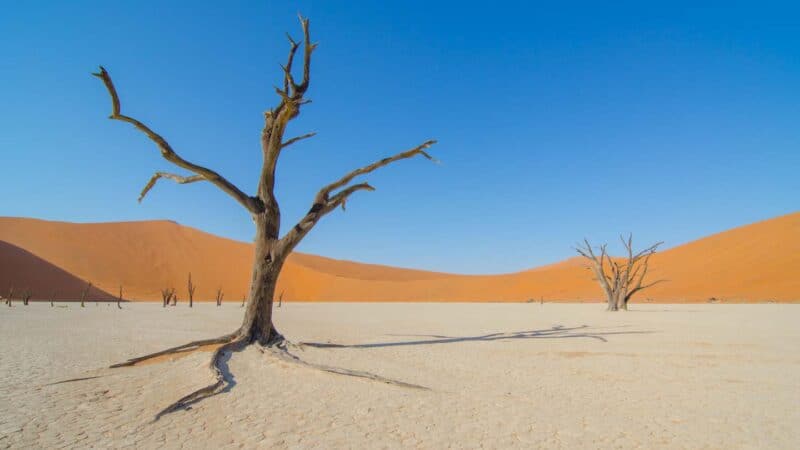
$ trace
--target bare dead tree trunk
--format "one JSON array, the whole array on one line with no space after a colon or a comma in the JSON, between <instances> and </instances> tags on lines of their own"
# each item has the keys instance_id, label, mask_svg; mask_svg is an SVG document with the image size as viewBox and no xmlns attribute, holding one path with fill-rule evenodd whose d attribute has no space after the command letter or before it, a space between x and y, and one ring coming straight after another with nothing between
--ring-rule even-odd
<instances>
[{"instance_id":1,"label":"bare dead tree trunk","mask_svg":"<svg viewBox=\"0 0 800 450\"><path fill-rule=\"evenodd\" d=\"M53 307L54 307L54 300L56 296L57 291L54 290L51 295L50 300L50 306Z\"/></svg>"},{"instance_id":2,"label":"bare dead tree trunk","mask_svg":"<svg viewBox=\"0 0 800 450\"><path fill-rule=\"evenodd\" d=\"M123 299L123 288L121 284L119 287L119 295L117 301L117 305L118 309L122 309L121 306L121 302Z\"/></svg>"},{"instance_id":3,"label":"bare dead tree trunk","mask_svg":"<svg viewBox=\"0 0 800 450\"><path fill-rule=\"evenodd\" d=\"M224 352L252 343L260 344L264 348L280 347L285 349L284 337L275 329L272 321L273 301L277 280L287 257L322 217L340 207L344 210L349 197L357 191L374 191L373 187L365 182L353 182L357 178L398 161L420 156L433 160L426 150L436 142L429 140L411 149L380 160L350 172L319 190L305 216L281 237L280 232L280 208L275 195L275 177L278 159L284 150L300 141L313 137L316 133L309 133L286 139L285 132L289 123L299 116L302 107L310 102L305 96L310 83L311 56L317 45L310 40L309 21L301 17L303 56L300 80L293 75L293 63L301 43L295 41L289 36L289 49L287 61L283 68L282 87L274 88L280 101L264 113L264 124L261 134L262 163L258 185L254 195L248 195L216 171L191 162L178 155L165 139L139 120L123 114L119 97L110 75L102 66L94 75L102 80L111 98L112 108L110 119L129 123L155 143L166 160L190 173L185 175L157 171L145 185L139 197L140 202L161 179L167 179L183 184L206 181L214 185L233 198L250 213L255 225L255 250L250 289L241 326L232 333L213 340L204 341L224 344L212 355L211 368L216 382L181 399L164 410L164 414L218 392L226 383L220 369L219 360ZM190 343L167 351L179 351L198 343ZM134 364L143 359L137 358L122 365Z\"/></svg>"},{"instance_id":4,"label":"bare dead tree trunk","mask_svg":"<svg viewBox=\"0 0 800 450\"><path fill-rule=\"evenodd\" d=\"M644 284L645 277L648 271L650 258L656 251L662 242L657 243L639 252L633 253L632 234L627 238L620 237L627 253L625 260L611 258L607 252L607 244L599 246L600 254L596 254L586 238L583 244L576 247L576 251L590 262L589 268L593 271L595 278L600 284L606 297L608 311L627 310L629 302L633 295L642 290L666 280L657 280L650 283Z\"/></svg>"},{"instance_id":5,"label":"bare dead tree trunk","mask_svg":"<svg viewBox=\"0 0 800 450\"><path fill-rule=\"evenodd\" d=\"M243 294L242 299L241 307L245 307L246 301L246 296L244 295Z\"/></svg>"},{"instance_id":6,"label":"bare dead tree trunk","mask_svg":"<svg viewBox=\"0 0 800 450\"><path fill-rule=\"evenodd\" d=\"M29 305L29 301L32 296L32 293L30 289L26 289L22 294L22 299L24 307Z\"/></svg>"},{"instance_id":7,"label":"bare dead tree trunk","mask_svg":"<svg viewBox=\"0 0 800 450\"><path fill-rule=\"evenodd\" d=\"M169 305L172 298L173 298L175 289L173 288L163 288L162 290L161 288L162 302L162 307L165 307Z\"/></svg>"},{"instance_id":8,"label":"bare dead tree trunk","mask_svg":"<svg viewBox=\"0 0 800 450\"><path fill-rule=\"evenodd\" d=\"M196 289L196 285L193 284L192 280L191 273L189 273L188 280L188 287L187 285L188 292L188 296L189 308L193 307L193 299L194 293Z\"/></svg>"},{"instance_id":9,"label":"bare dead tree trunk","mask_svg":"<svg viewBox=\"0 0 800 450\"><path fill-rule=\"evenodd\" d=\"M12 300L14 293L14 288L13 285L10 289L6 302L7 306L11 307L12 305Z\"/></svg>"},{"instance_id":10,"label":"bare dead tree trunk","mask_svg":"<svg viewBox=\"0 0 800 450\"><path fill-rule=\"evenodd\" d=\"M215 295L216 303L217 307L221 306L224 294L221 288L221 287L217 289L216 296Z\"/></svg>"},{"instance_id":11,"label":"bare dead tree trunk","mask_svg":"<svg viewBox=\"0 0 800 450\"><path fill-rule=\"evenodd\" d=\"M278 307L282 307L282 302L283 292L281 292L279 296L279 298Z\"/></svg>"},{"instance_id":12,"label":"bare dead tree trunk","mask_svg":"<svg viewBox=\"0 0 800 450\"><path fill-rule=\"evenodd\" d=\"M80 305L81 307L85 307L85 300L92 286L92 282L89 282L82 292Z\"/></svg>"}]
</instances>

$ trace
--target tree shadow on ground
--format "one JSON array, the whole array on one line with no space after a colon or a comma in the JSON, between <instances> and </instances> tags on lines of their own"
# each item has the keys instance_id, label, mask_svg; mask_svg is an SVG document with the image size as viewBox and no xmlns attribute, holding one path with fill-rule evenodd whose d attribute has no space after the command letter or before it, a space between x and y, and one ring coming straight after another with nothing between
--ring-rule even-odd
<instances>
[{"instance_id":1,"label":"tree shadow on ground","mask_svg":"<svg viewBox=\"0 0 800 450\"><path fill-rule=\"evenodd\" d=\"M444 344L475 341L482 342L528 339L559 339L584 338L607 342L606 336L619 335L644 334L652 333L652 331L594 331L587 325L572 327L564 327L559 324L548 329L510 332L502 332L473 336L418 335L394 335L398 336L415 336L429 339L421 339L402 341L356 344L341 344L328 342L324 343L318 342L302 342L301 345L319 348L377 348L407 346Z\"/></svg>"}]
</instances>

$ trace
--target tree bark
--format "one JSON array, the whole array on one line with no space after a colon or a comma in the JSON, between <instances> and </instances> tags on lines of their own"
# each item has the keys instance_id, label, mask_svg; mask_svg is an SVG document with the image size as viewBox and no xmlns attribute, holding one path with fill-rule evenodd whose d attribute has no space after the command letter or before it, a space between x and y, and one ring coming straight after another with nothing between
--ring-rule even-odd
<instances>
[{"instance_id":1,"label":"tree bark","mask_svg":"<svg viewBox=\"0 0 800 450\"><path fill-rule=\"evenodd\" d=\"M250 293L242 324L236 335L247 342L257 342L263 345L272 345L283 340L283 336L276 330L272 322L273 300L278 278L287 255L281 248L280 242L274 237L277 233L277 225L273 218L266 214L257 218L258 231L255 241L255 253Z\"/></svg>"}]
</instances>

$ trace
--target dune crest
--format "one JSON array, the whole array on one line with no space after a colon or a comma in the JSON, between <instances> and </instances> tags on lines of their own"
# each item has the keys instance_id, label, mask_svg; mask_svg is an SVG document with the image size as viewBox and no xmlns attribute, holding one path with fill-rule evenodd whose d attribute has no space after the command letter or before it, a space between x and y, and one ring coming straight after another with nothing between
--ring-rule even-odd
<instances>
[{"instance_id":1,"label":"dune crest","mask_svg":"<svg viewBox=\"0 0 800 450\"><path fill-rule=\"evenodd\" d=\"M219 237L170 221L153 221L81 224L7 217L0 219L0 239L11 245L0 246L0 258L4 266L20 268L0 272L0 293L23 278L36 290L49 293L55 290L66 293L75 289L47 276L37 276L36 271L45 264L20 265L18 247L70 275L64 279L90 280L102 291L116 292L120 284L124 286L125 297L140 300L160 300L160 288L175 287L181 300L186 299L186 278L190 271L198 287L196 299L211 300L218 287L223 287L226 301L240 301L248 289L253 253L251 244ZM582 301L599 300L601 292L577 258L516 273L497 275L459 275L337 260L303 253L291 255L282 273L277 292L283 292L284 300L319 301L521 301L543 298L547 301ZM657 253L652 260L652 276L671 280L643 293L634 303L649 300L664 302L704 302L713 297L728 302L800 301L800 216L798 212L729 230Z\"/></svg>"}]
</instances>

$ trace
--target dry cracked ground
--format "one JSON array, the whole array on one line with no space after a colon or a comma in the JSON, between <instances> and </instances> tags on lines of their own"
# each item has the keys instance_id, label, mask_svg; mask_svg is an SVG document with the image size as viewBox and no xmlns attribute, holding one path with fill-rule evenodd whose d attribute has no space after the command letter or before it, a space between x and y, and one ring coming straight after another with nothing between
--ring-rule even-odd
<instances>
[{"instance_id":1,"label":"dry cracked ground","mask_svg":"<svg viewBox=\"0 0 800 450\"><path fill-rule=\"evenodd\" d=\"M105 368L127 358L234 330L243 312L238 304L162 307L157 304L124 304L121 311L113 305L35 304L25 307L18 303L0 313L0 448L118 447L219 448L708 448L800 448L800 305L633 305L630 312L605 313L601 304L322 304L286 303L276 311L278 327L293 341L343 344L338 347L291 350L306 361L373 373L430 388L424 391L328 373L274 359L251 347L226 358L231 387L225 392L153 422L154 415L166 405L209 382L208 352L196 352L155 364L116 369Z\"/></svg>"}]
</instances>

